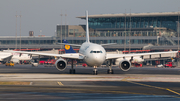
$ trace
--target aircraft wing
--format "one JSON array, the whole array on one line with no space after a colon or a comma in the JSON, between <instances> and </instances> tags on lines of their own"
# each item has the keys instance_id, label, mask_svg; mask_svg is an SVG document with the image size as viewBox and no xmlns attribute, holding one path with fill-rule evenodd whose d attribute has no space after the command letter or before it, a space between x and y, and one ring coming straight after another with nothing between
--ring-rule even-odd
<instances>
[{"instance_id":1,"label":"aircraft wing","mask_svg":"<svg viewBox=\"0 0 180 101\"><path fill-rule=\"evenodd\" d=\"M2 57L1 56L0 61L10 61L13 55L8 55L10 56Z\"/></svg>"},{"instance_id":2,"label":"aircraft wing","mask_svg":"<svg viewBox=\"0 0 180 101\"><path fill-rule=\"evenodd\" d=\"M114 45L118 44L116 43L110 43L106 44L99 44L102 46Z\"/></svg>"},{"instance_id":3,"label":"aircraft wing","mask_svg":"<svg viewBox=\"0 0 180 101\"><path fill-rule=\"evenodd\" d=\"M123 58L136 56L140 56L153 55L159 55L163 54L172 53L172 57L173 55L173 53L177 53L179 51L170 51L166 52L155 52L145 53L131 54L108 54L106 55L106 59L112 59Z\"/></svg>"},{"instance_id":4,"label":"aircraft wing","mask_svg":"<svg viewBox=\"0 0 180 101\"><path fill-rule=\"evenodd\" d=\"M4 51L7 52L15 53L28 54L36 55L49 56L54 56L63 58L76 59L82 59L82 55L81 58L79 53L75 53L63 54L54 54L48 53L34 52L20 51Z\"/></svg>"}]
</instances>

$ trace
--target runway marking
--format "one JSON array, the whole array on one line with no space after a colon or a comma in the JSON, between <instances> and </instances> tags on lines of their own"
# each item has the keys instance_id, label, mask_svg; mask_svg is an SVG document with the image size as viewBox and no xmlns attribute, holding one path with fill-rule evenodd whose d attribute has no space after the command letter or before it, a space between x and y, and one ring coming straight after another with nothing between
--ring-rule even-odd
<instances>
[{"instance_id":1,"label":"runway marking","mask_svg":"<svg viewBox=\"0 0 180 101\"><path fill-rule=\"evenodd\" d=\"M129 82L130 83L139 85L147 87L159 89L168 91L175 94L180 95L180 93L179 93L168 88L166 88L154 86L149 85L135 82L125 80L127 81L125 82Z\"/></svg>"},{"instance_id":2,"label":"runway marking","mask_svg":"<svg viewBox=\"0 0 180 101\"><path fill-rule=\"evenodd\" d=\"M96 90L90 89L92 90L87 89L83 89L69 88L62 88L60 89L72 91L77 91L90 92L96 92L107 93L111 93L124 94L144 94L142 93L129 92L121 91L112 91L102 90L104 91L100 90Z\"/></svg>"},{"instance_id":3,"label":"runway marking","mask_svg":"<svg viewBox=\"0 0 180 101\"><path fill-rule=\"evenodd\" d=\"M59 84L57 85L64 86L61 82L56 82Z\"/></svg>"},{"instance_id":4,"label":"runway marking","mask_svg":"<svg viewBox=\"0 0 180 101\"><path fill-rule=\"evenodd\" d=\"M135 78L130 77L126 77L121 80L122 81L127 81L127 79L137 79Z\"/></svg>"},{"instance_id":5,"label":"runway marking","mask_svg":"<svg viewBox=\"0 0 180 101\"><path fill-rule=\"evenodd\" d=\"M32 83L34 82L30 82L30 85L34 84Z\"/></svg>"},{"instance_id":6,"label":"runway marking","mask_svg":"<svg viewBox=\"0 0 180 101\"><path fill-rule=\"evenodd\" d=\"M16 81L8 81L2 82L1 80L0 85L30 85L30 82L26 82Z\"/></svg>"}]
</instances>

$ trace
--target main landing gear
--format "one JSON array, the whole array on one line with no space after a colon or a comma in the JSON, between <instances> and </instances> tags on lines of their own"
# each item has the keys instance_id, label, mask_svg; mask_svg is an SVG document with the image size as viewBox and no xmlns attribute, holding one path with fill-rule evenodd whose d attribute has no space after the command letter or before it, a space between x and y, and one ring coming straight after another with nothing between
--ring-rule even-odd
<instances>
[{"instance_id":1,"label":"main landing gear","mask_svg":"<svg viewBox=\"0 0 180 101\"><path fill-rule=\"evenodd\" d=\"M73 69L73 58L71 61L71 69L69 71L70 74L75 74L75 69Z\"/></svg>"},{"instance_id":2,"label":"main landing gear","mask_svg":"<svg viewBox=\"0 0 180 101\"><path fill-rule=\"evenodd\" d=\"M110 68L107 70L107 74L114 74L114 72L112 68L112 60L109 61L111 62L106 65Z\"/></svg>"},{"instance_id":3,"label":"main landing gear","mask_svg":"<svg viewBox=\"0 0 180 101\"><path fill-rule=\"evenodd\" d=\"M107 70L107 74L114 74L114 72L111 65L110 67L109 65L109 69Z\"/></svg>"},{"instance_id":4,"label":"main landing gear","mask_svg":"<svg viewBox=\"0 0 180 101\"><path fill-rule=\"evenodd\" d=\"M75 69L71 69L69 70L70 74L75 74Z\"/></svg>"}]
</instances>

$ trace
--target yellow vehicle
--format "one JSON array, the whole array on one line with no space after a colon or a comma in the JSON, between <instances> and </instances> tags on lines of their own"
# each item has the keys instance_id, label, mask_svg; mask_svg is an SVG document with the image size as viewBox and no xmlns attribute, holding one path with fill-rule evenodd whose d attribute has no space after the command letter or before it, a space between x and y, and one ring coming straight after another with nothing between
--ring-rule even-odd
<instances>
[{"instance_id":1,"label":"yellow vehicle","mask_svg":"<svg viewBox=\"0 0 180 101\"><path fill-rule=\"evenodd\" d=\"M4 65L9 66L14 66L14 63L12 62L8 62Z\"/></svg>"}]
</instances>

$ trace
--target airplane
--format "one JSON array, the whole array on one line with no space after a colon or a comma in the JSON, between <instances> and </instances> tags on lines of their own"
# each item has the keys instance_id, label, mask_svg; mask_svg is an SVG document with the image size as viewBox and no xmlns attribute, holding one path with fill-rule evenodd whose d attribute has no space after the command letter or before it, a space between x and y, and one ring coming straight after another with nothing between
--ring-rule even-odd
<instances>
[{"instance_id":1,"label":"airplane","mask_svg":"<svg viewBox=\"0 0 180 101\"><path fill-rule=\"evenodd\" d=\"M49 56L54 56L59 57L55 64L56 68L60 71L63 71L67 66L67 61L64 59L78 60L82 60L89 66L94 68L93 73L95 75L99 74L98 73L97 68L101 66L105 60L110 60L110 65L108 71L107 69L107 73L113 74L112 65L112 60L120 58L123 58L123 60L119 61L118 65L120 69L124 70L122 71L127 71L131 68L131 64L130 60L133 60L133 57L139 56L143 58L143 56L148 55L149 55L150 59L152 54L153 55L155 54L161 56L161 54L173 53L177 53L178 51L159 52L144 53L134 54L107 54L106 51L103 46L110 45L114 44L115 43L105 44L101 44L91 43L89 39L89 34L88 17L88 11L86 11L86 40L82 45L72 44L68 44L66 45L78 46L80 47L79 52L80 53L75 53L57 54L53 54L37 52L16 51L9 51L11 52L23 54L29 54ZM70 74L75 74L75 69L73 69L73 63L72 63L70 71ZM126 57L131 57L131 59L129 60L126 59Z\"/></svg>"},{"instance_id":2,"label":"airplane","mask_svg":"<svg viewBox=\"0 0 180 101\"><path fill-rule=\"evenodd\" d=\"M8 50L4 50L3 52L0 52L0 56L1 58L0 61L2 61L2 58L4 62L8 62L8 61L11 61L15 63L19 63L19 61L24 61L24 60L31 60L32 58L27 54L14 53L14 52L10 53L9 52L8 53L6 51L8 51ZM4 58L6 58L4 59ZM6 60L5 59L6 59ZM5 60L5 61L4 60Z\"/></svg>"},{"instance_id":3,"label":"airplane","mask_svg":"<svg viewBox=\"0 0 180 101\"><path fill-rule=\"evenodd\" d=\"M76 53L72 47L71 45L67 45L69 44L67 40L65 40L64 38L63 43L67 43L64 45L65 53ZM131 57L126 57L126 59L130 61L132 63L141 63L145 60L141 58L143 57L137 56L135 58L134 56L132 60L131 61ZM114 63L115 61L115 64L117 64L122 60L124 59L122 58L119 58L115 59ZM109 66L109 61L105 61L106 66L110 67Z\"/></svg>"},{"instance_id":4,"label":"airplane","mask_svg":"<svg viewBox=\"0 0 180 101\"><path fill-rule=\"evenodd\" d=\"M13 61L15 63L19 63L19 61L30 60L33 58L28 54L24 54L16 53L10 53L12 54L12 58L11 61Z\"/></svg>"},{"instance_id":5,"label":"airplane","mask_svg":"<svg viewBox=\"0 0 180 101\"><path fill-rule=\"evenodd\" d=\"M0 52L0 62L5 63L11 60L12 56L12 54L10 53Z\"/></svg>"}]
</instances>

